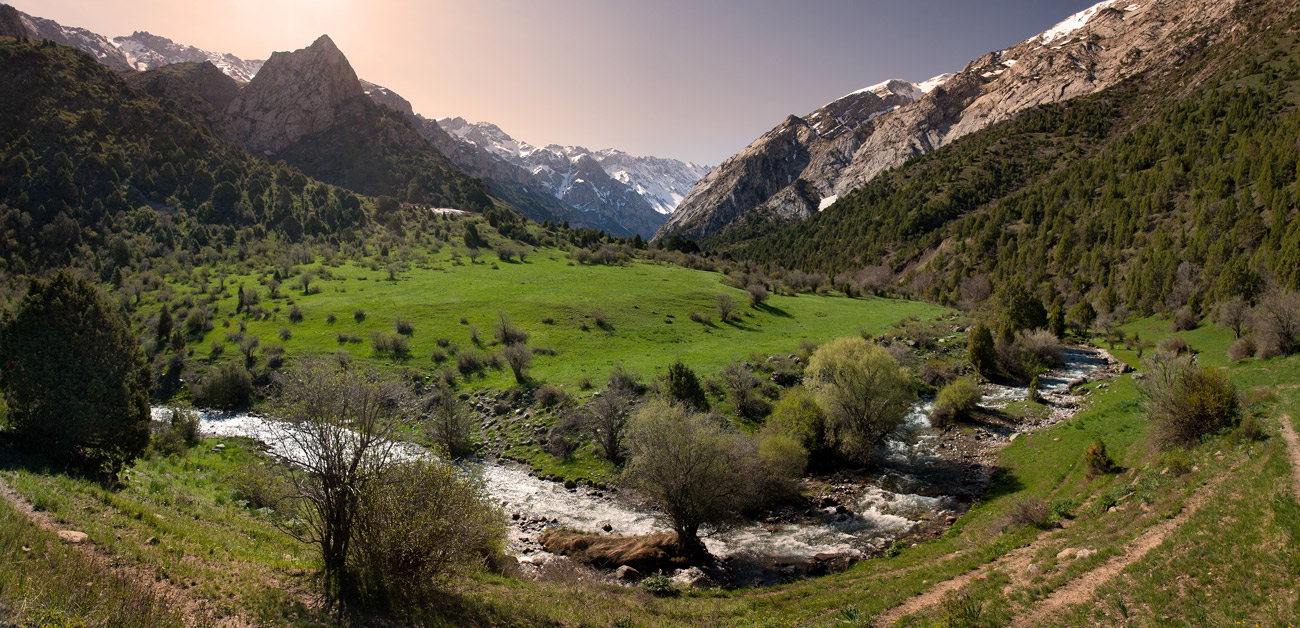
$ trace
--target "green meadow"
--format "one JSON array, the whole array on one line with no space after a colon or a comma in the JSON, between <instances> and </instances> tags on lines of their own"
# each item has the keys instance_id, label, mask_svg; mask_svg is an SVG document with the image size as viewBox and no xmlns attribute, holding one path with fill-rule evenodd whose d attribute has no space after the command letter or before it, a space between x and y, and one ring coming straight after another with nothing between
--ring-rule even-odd
<instances>
[{"instance_id":1,"label":"green meadow","mask_svg":"<svg viewBox=\"0 0 1300 628\"><path fill-rule=\"evenodd\" d=\"M493 352L493 328L502 314L529 334L528 344L537 351L530 370L533 381L573 385L587 378L598 384L617 363L645 376L656 375L677 359L706 374L738 358L794 351L804 339L819 343L837 336L878 333L908 316L931 319L949 311L933 304L880 298L847 298L834 293L771 297L765 304L751 308L746 291L724 285L721 274L654 262L633 261L621 266L575 264L558 249L539 249L523 261L503 262L490 255L457 266L447 250L392 272L378 258L327 266L321 263L296 265L272 299L267 286L274 269L252 272L210 268L215 278L224 274L225 295L214 302L213 331L191 341L194 357L211 361L243 358L230 334L245 324L247 335L259 337L260 353L281 344L288 358L345 351L360 362L428 370L456 364L454 351ZM404 357L372 349L373 333L395 334L399 316L413 326ZM261 320L236 312L238 286L259 291L261 307L270 314ZM515 383L508 369L489 370L467 382L472 386L502 387ZM715 310L719 294L729 295L741 316L724 324ZM168 276L173 299L196 293L197 287ZM159 294L155 291L136 311L148 317L157 313ZM304 272L316 275L308 294L295 282ZM438 364L431 357L436 348L447 354L446 362ZM302 320L294 323L289 314L293 306L301 309ZM213 342L225 345L219 356L211 355ZM701 314L702 323L692 320L691 313Z\"/></svg>"}]
</instances>

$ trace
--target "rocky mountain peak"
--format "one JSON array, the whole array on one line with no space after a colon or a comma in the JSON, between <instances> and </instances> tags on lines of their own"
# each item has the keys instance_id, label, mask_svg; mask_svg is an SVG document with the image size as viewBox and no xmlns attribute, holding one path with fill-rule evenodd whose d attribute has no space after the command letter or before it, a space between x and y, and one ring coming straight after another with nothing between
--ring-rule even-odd
<instances>
[{"instance_id":1,"label":"rocky mountain peak","mask_svg":"<svg viewBox=\"0 0 1300 628\"><path fill-rule=\"evenodd\" d=\"M364 88L347 59L328 36L322 36L309 47L296 51L274 53L248 85L229 106L226 112L231 121L223 131L228 139L241 143L251 150L275 152L305 136L334 126L337 120L336 108L351 99L365 96Z\"/></svg>"}]
</instances>

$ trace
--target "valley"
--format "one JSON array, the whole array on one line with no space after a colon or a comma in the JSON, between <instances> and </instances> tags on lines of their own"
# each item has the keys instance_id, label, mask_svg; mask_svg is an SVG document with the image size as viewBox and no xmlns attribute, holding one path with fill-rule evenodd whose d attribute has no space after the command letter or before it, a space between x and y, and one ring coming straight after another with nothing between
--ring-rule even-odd
<instances>
[{"instance_id":1,"label":"valley","mask_svg":"<svg viewBox=\"0 0 1300 628\"><path fill-rule=\"evenodd\" d=\"M1300 10L1284 0L1102 2L929 81L886 80L784 121L718 165L573 145L531 145L494 124L424 109L362 76L379 67L352 30L314 36L310 45L249 60L144 32L114 37L0 6L0 335L0 625L28 627L317 626L972 628L1051 626L1291 626L1300 615L1300 452L1294 420L1300 410ZM591 125L671 125L602 110L592 98ZM616 45L570 71L565 81L595 80ZM654 87L665 104L697 94ZM699 128L738 112L699 112Z\"/></svg>"}]
</instances>

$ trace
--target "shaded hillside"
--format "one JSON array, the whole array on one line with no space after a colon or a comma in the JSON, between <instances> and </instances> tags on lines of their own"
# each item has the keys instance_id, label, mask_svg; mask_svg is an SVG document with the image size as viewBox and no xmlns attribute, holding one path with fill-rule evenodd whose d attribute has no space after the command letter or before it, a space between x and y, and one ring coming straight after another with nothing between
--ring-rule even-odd
<instances>
[{"instance_id":1,"label":"shaded hillside","mask_svg":"<svg viewBox=\"0 0 1300 628\"><path fill-rule=\"evenodd\" d=\"M155 97L171 99L183 108L195 113L212 128L224 120L222 111L238 96L239 84L209 62L189 62L169 65L138 73L123 74L128 83Z\"/></svg>"},{"instance_id":2,"label":"shaded hillside","mask_svg":"<svg viewBox=\"0 0 1300 628\"><path fill-rule=\"evenodd\" d=\"M274 156L299 168L312 177L366 194L395 196L405 201L482 212L495 206L486 184L461 172L423 138L401 114L376 104L364 95L345 102L337 107L335 123L325 130L305 136L282 149Z\"/></svg>"}]
</instances>

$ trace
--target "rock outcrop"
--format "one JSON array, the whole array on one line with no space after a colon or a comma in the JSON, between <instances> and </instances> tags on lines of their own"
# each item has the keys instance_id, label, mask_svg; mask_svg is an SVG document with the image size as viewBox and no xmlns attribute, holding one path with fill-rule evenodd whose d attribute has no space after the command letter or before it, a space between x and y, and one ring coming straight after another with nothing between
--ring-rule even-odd
<instances>
[{"instance_id":1,"label":"rock outcrop","mask_svg":"<svg viewBox=\"0 0 1300 628\"><path fill-rule=\"evenodd\" d=\"M139 73L126 75L127 82L155 97L171 99L182 107L199 115L212 128L217 128L226 123L224 111L238 95L240 90L237 82L210 62L206 61L200 63L178 63Z\"/></svg>"},{"instance_id":2,"label":"rock outcrop","mask_svg":"<svg viewBox=\"0 0 1300 628\"><path fill-rule=\"evenodd\" d=\"M893 81L846 96L802 117L792 116L707 175L692 190L656 237L676 233L693 238L708 237L741 220L757 215L792 220L807 218L886 170L1040 104L1058 102L1100 91L1136 74L1178 64L1235 27L1228 16L1240 0L1155 0L1133 3L1108 0L1065 20L1054 28L1011 47L981 56L955 75L939 77L907 94L907 82Z\"/></svg>"},{"instance_id":3,"label":"rock outcrop","mask_svg":"<svg viewBox=\"0 0 1300 628\"><path fill-rule=\"evenodd\" d=\"M362 85L347 59L328 36L322 36L307 48L292 52L276 52L225 111L229 121L220 131L222 136L255 152L274 153L309 135L330 129L338 123L337 109L349 100L364 96Z\"/></svg>"}]
</instances>

